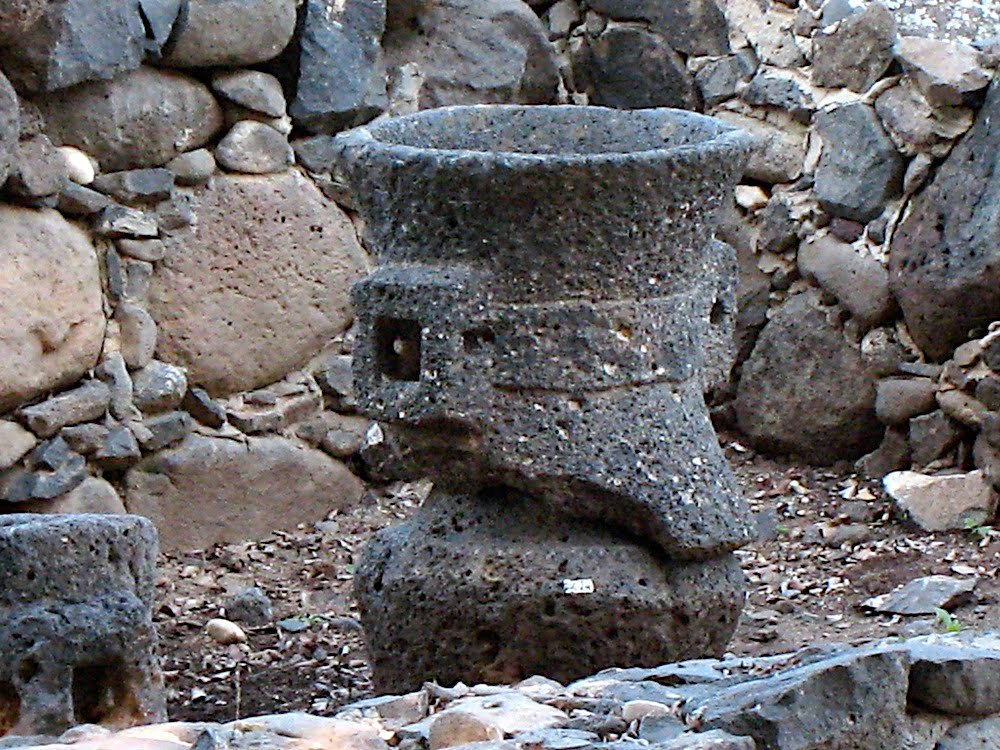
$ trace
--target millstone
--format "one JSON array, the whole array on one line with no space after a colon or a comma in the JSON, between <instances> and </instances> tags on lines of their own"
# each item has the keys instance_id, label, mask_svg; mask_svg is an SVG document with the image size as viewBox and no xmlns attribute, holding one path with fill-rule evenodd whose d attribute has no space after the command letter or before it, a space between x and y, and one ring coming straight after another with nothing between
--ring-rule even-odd
<instances>
[{"instance_id":1,"label":"millstone","mask_svg":"<svg viewBox=\"0 0 1000 750\"><path fill-rule=\"evenodd\" d=\"M596 107L477 106L444 108L381 122L338 136L339 163L355 194L379 268L353 289L358 329L354 360L358 405L366 414L391 425L412 469L435 479L435 493L408 526L381 536L369 547L356 582L378 687L400 689L428 680L511 679L538 673L569 679L621 661L651 663L720 652L733 630L742 599L742 582L730 554L752 537L752 521L718 446L701 393L707 380L727 368L735 269L731 249L713 239L712 228L747 160L746 134L708 117L674 110L615 110ZM483 521L441 535L453 513L469 513ZM580 590L559 566L562 561L592 582ZM633 607L634 623L621 622L624 603Z\"/></svg>"}]
</instances>

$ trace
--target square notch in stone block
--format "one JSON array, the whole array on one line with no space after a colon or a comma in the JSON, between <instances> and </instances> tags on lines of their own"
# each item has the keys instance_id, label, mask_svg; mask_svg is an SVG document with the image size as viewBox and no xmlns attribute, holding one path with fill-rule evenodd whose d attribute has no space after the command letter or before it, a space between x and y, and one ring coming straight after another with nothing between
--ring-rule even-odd
<instances>
[{"instance_id":1,"label":"square notch in stone block","mask_svg":"<svg viewBox=\"0 0 1000 750\"><path fill-rule=\"evenodd\" d=\"M130 721L139 711L130 689L130 676L123 660L113 659L105 662L78 665L73 668L71 689L74 720L77 724L91 724L115 727L131 725Z\"/></svg>"},{"instance_id":2,"label":"square notch in stone block","mask_svg":"<svg viewBox=\"0 0 1000 750\"><path fill-rule=\"evenodd\" d=\"M420 380L421 364L421 324L414 319L386 316L378 316L375 321L375 350L377 367L385 380L415 382Z\"/></svg>"},{"instance_id":3,"label":"square notch in stone block","mask_svg":"<svg viewBox=\"0 0 1000 750\"><path fill-rule=\"evenodd\" d=\"M20 698L13 684L10 682L0 680L0 739L7 734L16 726L20 718L21 707L20 702Z\"/></svg>"}]
</instances>

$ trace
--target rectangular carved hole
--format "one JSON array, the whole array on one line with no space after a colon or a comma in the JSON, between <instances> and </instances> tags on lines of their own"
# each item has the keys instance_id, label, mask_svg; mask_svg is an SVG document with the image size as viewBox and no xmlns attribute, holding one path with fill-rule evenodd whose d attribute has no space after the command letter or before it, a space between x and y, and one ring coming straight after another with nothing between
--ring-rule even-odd
<instances>
[{"instance_id":1,"label":"rectangular carved hole","mask_svg":"<svg viewBox=\"0 0 1000 750\"><path fill-rule=\"evenodd\" d=\"M421 326L417 320L380 316L375 321L375 344L377 365L384 378L399 381L416 381L420 380L421 360Z\"/></svg>"},{"instance_id":2,"label":"rectangular carved hole","mask_svg":"<svg viewBox=\"0 0 1000 750\"><path fill-rule=\"evenodd\" d=\"M12 683L3 681L0 681L0 737L8 734L19 721L21 705L19 696Z\"/></svg>"},{"instance_id":3,"label":"rectangular carved hole","mask_svg":"<svg viewBox=\"0 0 1000 750\"><path fill-rule=\"evenodd\" d=\"M104 724L114 724L116 716L128 703L129 681L124 665L119 661L103 664L81 665L74 668L72 676L72 698L75 723Z\"/></svg>"}]
</instances>

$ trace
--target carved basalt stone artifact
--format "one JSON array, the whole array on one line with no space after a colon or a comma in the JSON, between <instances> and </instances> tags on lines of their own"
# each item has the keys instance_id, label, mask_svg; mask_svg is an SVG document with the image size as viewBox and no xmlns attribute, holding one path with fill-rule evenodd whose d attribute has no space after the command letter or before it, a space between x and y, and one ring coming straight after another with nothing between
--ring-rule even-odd
<instances>
[{"instance_id":1,"label":"carved basalt stone artifact","mask_svg":"<svg viewBox=\"0 0 1000 750\"><path fill-rule=\"evenodd\" d=\"M165 703L151 615L155 580L156 532L149 520L135 516L14 514L0 517L0 735L58 734L73 725L87 723L119 728L165 719Z\"/></svg>"},{"instance_id":2,"label":"carved basalt stone artifact","mask_svg":"<svg viewBox=\"0 0 1000 750\"><path fill-rule=\"evenodd\" d=\"M352 187L380 268L354 288L358 332L354 360L358 407L388 425L391 438L403 446L411 470L432 476L436 489L412 521L377 535L359 565L357 591L379 688L402 691L426 679L507 681L538 672L566 680L612 664L652 664L723 651L743 605L743 579L731 553L752 537L752 521L717 443L702 396L704 385L728 369L735 269L732 250L712 237L712 228L746 162L747 136L712 118L674 110L621 111L594 107L450 107L377 123L339 136L341 168Z\"/></svg>"}]
</instances>

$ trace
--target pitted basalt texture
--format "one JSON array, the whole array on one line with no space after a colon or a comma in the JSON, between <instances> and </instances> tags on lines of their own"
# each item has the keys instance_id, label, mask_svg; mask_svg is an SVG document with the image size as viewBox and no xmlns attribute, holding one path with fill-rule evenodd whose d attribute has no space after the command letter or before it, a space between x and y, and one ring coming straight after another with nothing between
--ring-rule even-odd
<instances>
[{"instance_id":1,"label":"pitted basalt texture","mask_svg":"<svg viewBox=\"0 0 1000 750\"><path fill-rule=\"evenodd\" d=\"M378 123L338 137L342 166L354 189L370 245L382 267L354 288L358 332L354 361L359 405L367 414L395 426L414 469L434 476L438 489L476 509L482 488L499 487L544 506L555 523L594 523L608 539L647 544L667 562L662 579L664 597L698 589L684 579L702 560L709 570L728 565L729 553L751 539L752 522L718 447L702 397L704 385L722 381L728 371L735 271L732 249L712 238L712 229L746 160L747 139L741 132L710 118L673 110L620 111L595 107L452 107ZM421 584L435 590L448 562L436 556L426 562L426 581L374 596L371 564L359 580L378 679L388 682L389 621L419 604ZM724 644L732 624L699 622L697 637L654 617L661 600L645 613L654 632L642 639L649 659L666 659ZM456 643L447 656L443 648L409 657L428 676L478 680L494 666L471 645ZM580 675L593 666L574 645L597 637L585 618L566 616L548 662L537 661L537 672ZM419 553L427 509L410 530L378 543L404 559ZM707 597L735 598L734 576L699 573ZM521 649L535 642L529 620L502 636ZM498 583L495 597L506 607L529 606L517 589ZM527 564L525 575L538 582L552 571ZM446 608L426 612L433 631ZM616 655L629 654L626 637ZM420 651L418 638L406 646Z\"/></svg>"},{"instance_id":2,"label":"pitted basalt texture","mask_svg":"<svg viewBox=\"0 0 1000 750\"><path fill-rule=\"evenodd\" d=\"M414 520L379 533L367 549L359 574L359 601L365 614L366 636L378 646L373 655L379 690L398 692L419 688L425 678L449 685L469 677L469 663L477 665L477 675L489 684L516 681L538 673L565 682L617 664L652 666L662 661L722 653L737 623L743 600L743 577L732 554L705 562L672 562L652 546L608 528L551 514L532 498L513 491L488 489L474 495L435 493ZM567 593L576 584L590 581L593 593Z\"/></svg>"},{"instance_id":3,"label":"pitted basalt texture","mask_svg":"<svg viewBox=\"0 0 1000 750\"><path fill-rule=\"evenodd\" d=\"M155 528L148 520L135 516L79 515L54 516L15 514L0 517L0 687L0 734L57 734L75 724L90 723L119 728L165 719L165 706L151 614L153 600L157 543Z\"/></svg>"}]
</instances>

